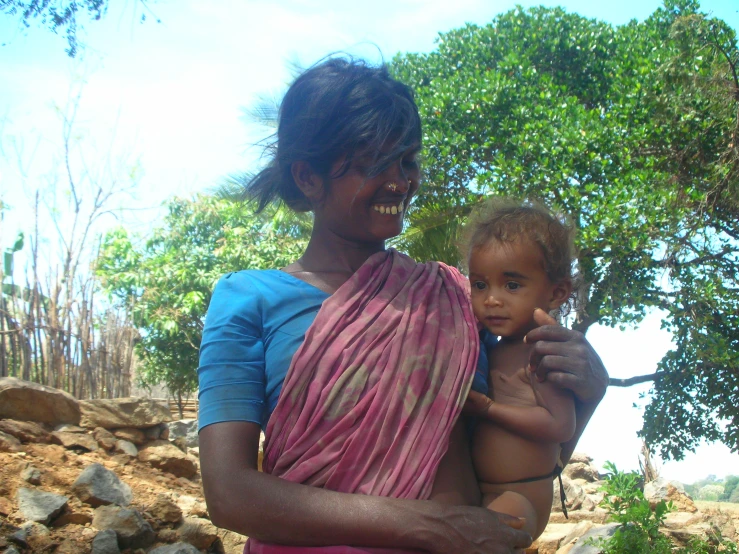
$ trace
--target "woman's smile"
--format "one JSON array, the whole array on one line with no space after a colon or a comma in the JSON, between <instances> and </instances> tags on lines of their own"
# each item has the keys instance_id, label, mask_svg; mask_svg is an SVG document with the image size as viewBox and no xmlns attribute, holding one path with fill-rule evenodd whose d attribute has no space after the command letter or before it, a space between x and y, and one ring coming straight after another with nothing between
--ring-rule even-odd
<instances>
[{"instance_id":1,"label":"woman's smile","mask_svg":"<svg viewBox=\"0 0 739 554\"><path fill-rule=\"evenodd\" d=\"M373 204L372 207L373 210L386 215L402 215L404 210L404 203L402 200L397 204Z\"/></svg>"}]
</instances>

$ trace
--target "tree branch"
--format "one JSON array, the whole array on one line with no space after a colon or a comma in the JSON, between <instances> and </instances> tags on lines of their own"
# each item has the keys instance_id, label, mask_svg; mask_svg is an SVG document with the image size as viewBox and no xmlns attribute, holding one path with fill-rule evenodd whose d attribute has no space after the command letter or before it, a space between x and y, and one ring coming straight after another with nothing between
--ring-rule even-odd
<instances>
[{"instance_id":1,"label":"tree branch","mask_svg":"<svg viewBox=\"0 0 739 554\"><path fill-rule=\"evenodd\" d=\"M636 376L630 378L624 379L620 379L611 377L609 380L609 386L622 387L628 387L645 382L654 381L659 378L660 374L656 373L651 374Z\"/></svg>"}]
</instances>

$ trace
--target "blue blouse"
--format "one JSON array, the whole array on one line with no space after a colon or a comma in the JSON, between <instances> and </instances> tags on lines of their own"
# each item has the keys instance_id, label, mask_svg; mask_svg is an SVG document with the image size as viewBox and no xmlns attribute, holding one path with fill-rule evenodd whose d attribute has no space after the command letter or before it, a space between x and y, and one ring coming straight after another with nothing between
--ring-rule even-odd
<instances>
[{"instance_id":1,"label":"blue blouse","mask_svg":"<svg viewBox=\"0 0 739 554\"><path fill-rule=\"evenodd\" d=\"M207 313L200 350L199 377L199 429L214 423L230 421L246 421L256 423L264 428L277 403L280 391L293 356L304 340L305 334L329 294L281 270L245 270L225 275L216 286ZM472 388L487 394L487 349L498 340L485 331L481 336L481 352Z\"/></svg>"}]
</instances>

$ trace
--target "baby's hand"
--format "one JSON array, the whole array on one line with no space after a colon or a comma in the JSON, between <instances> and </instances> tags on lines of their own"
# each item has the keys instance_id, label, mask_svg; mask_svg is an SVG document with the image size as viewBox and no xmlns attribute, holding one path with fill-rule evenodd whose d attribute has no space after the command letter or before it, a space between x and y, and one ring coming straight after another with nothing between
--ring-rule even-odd
<instances>
[{"instance_id":1,"label":"baby's hand","mask_svg":"<svg viewBox=\"0 0 739 554\"><path fill-rule=\"evenodd\" d=\"M471 390L465 403L462 410L465 414L478 417L485 418L488 416L488 410L494 401L484 394Z\"/></svg>"}]
</instances>

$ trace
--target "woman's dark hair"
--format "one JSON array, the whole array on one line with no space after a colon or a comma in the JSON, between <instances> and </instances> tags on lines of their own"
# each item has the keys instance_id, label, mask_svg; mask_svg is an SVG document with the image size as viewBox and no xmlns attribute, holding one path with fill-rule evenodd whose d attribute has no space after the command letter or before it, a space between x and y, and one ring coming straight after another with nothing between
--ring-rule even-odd
<instances>
[{"instance_id":1,"label":"woman's dark hair","mask_svg":"<svg viewBox=\"0 0 739 554\"><path fill-rule=\"evenodd\" d=\"M294 211L310 211L311 205L295 183L290 170L295 161L306 161L315 172L326 178L338 178L346 172L357 155L368 155L373 162L368 176L376 175L411 147L419 146L421 141L421 123L412 90L407 86L393 79L384 64L376 67L363 61L349 58L329 58L304 71L291 85L284 97L279 110L279 122L276 142L269 146L271 161L246 186L246 195L256 202L258 213L270 203L279 199ZM332 165L343 156L346 160L338 170L329 175Z\"/></svg>"}]
</instances>

